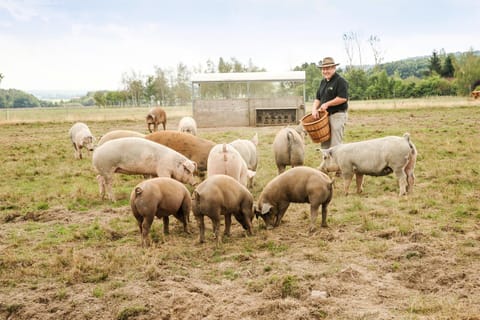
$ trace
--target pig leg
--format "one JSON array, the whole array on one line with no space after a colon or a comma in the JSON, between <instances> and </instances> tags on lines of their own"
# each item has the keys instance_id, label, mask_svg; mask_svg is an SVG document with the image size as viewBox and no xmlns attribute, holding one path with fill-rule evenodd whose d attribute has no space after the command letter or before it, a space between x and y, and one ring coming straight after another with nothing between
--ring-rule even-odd
<instances>
[{"instance_id":1,"label":"pig leg","mask_svg":"<svg viewBox=\"0 0 480 320\"><path fill-rule=\"evenodd\" d=\"M105 180L101 175L97 175L96 178L99 186L99 190L102 200L105 198Z\"/></svg>"},{"instance_id":2,"label":"pig leg","mask_svg":"<svg viewBox=\"0 0 480 320\"><path fill-rule=\"evenodd\" d=\"M144 245L143 240L143 232L142 225L144 218L142 215L140 215L136 207L137 206L132 206L132 211L137 221L138 227L139 227L141 242L142 246Z\"/></svg>"},{"instance_id":3,"label":"pig leg","mask_svg":"<svg viewBox=\"0 0 480 320\"><path fill-rule=\"evenodd\" d=\"M286 166L284 165L277 165L278 170L278 174L280 174L284 172L286 168Z\"/></svg>"},{"instance_id":4,"label":"pig leg","mask_svg":"<svg viewBox=\"0 0 480 320\"><path fill-rule=\"evenodd\" d=\"M407 176L404 171L404 168L400 168L395 170L395 175L396 175L399 182L400 191L399 192L399 196L405 195L406 194L407 186Z\"/></svg>"},{"instance_id":5,"label":"pig leg","mask_svg":"<svg viewBox=\"0 0 480 320\"><path fill-rule=\"evenodd\" d=\"M186 214L183 208L180 208L179 211L174 214L175 217L182 223L184 230L184 232L188 234L190 233L188 229L188 211Z\"/></svg>"},{"instance_id":6,"label":"pig leg","mask_svg":"<svg viewBox=\"0 0 480 320\"><path fill-rule=\"evenodd\" d=\"M404 170L407 177L407 192L410 193L413 191L413 187L415 179L414 172L414 161L411 157Z\"/></svg>"},{"instance_id":7,"label":"pig leg","mask_svg":"<svg viewBox=\"0 0 480 320\"><path fill-rule=\"evenodd\" d=\"M350 186L353 176L353 174L351 173L342 173L342 176L344 180L344 189L345 195L348 195L349 186Z\"/></svg>"},{"instance_id":8,"label":"pig leg","mask_svg":"<svg viewBox=\"0 0 480 320\"><path fill-rule=\"evenodd\" d=\"M413 187L415 179L414 173L412 172L408 172L407 175L407 193L411 193L413 191Z\"/></svg>"},{"instance_id":9,"label":"pig leg","mask_svg":"<svg viewBox=\"0 0 480 320\"><path fill-rule=\"evenodd\" d=\"M204 243L205 241L205 230L204 215L198 215L194 216L196 217L199 229L199 243Z\"/></svg>"},{"instance_id":10,"label":"pig leg","mask_svg":"<svg viewBox=\"0 0 480 320\"><path fill-rule=\"evenodd\" d=\"M142 223L142 247L148 247L150 246L150 242L149 233L151 225L153 222L154 216L148 216L146 217L145 217Z\"/></svg>"},{"instance_id":11,"label":"pig leg","mask_svg":"<svg viewBox=\"0 0 480 320\"><path fill-rule=\"evenodd\" d=\"M329 202L327 202L322 204L322 221L321 226L324 227L328 227L326 220L327 219L328 207Z\"/></svg>"},{"instance_id":12,"label":"pig leg","mask_svg":"<svg viewBox=\"0 0 480 320\"><path fill-rule=\"evenodd\" d=\"M106 191L108 194L111 201L114 202L116 201L112 186L113 184L113 174L110 176L105 176L104 179L105 187Z\"/></svg>"},{"instance_id":13,"label":"pig leg","mask_svg":"<svg viewBox=\"0 0 480 320\"><path fill-rule=\"evenodd\" d=\"M318 216L319 204L313 203L311 204L310 227L309 232L312 233L315 231L315 224L317 216ZM323 214L323 209L322 212L322 227L324 226L323 223L324 223Z\"/></svg>"},{"instance_id":14,"label":"pig leg","mask_svg":"<svg viewBox=\"0 0 480 320\"><path fill-rule=\"evenodd\" d=\"M277 214L276 212L276 220L274 224L274 228L275 227L279 226L284 214L288 208L290 203L289 202L279 203Z\"/></svg>"},{"instance_id":15,"label":"pig leg","mask_svg":"<svg viewBox=\"0 0 480 320\"><path fill-rule=\"evenodd\" d=\"M74 155L75 159L80 159L79 146L78 147L76 143L73 143L74 151Z\"/></svg>"},{"instance_id":16,"label":"pig leg","mask_svg":"<svg viewBox=\"0 0 480 320\"><path fill-rule=\"evenodd\" d=\"M246 226L247 235L251 236L253 235L252 231L253 227L251 221L248 217L249 217L249 215L248 210L247 212L243 212L243 218L245 222Z\"/></svg>"},{"instance_id":17,"label":"pig leg","mask_svg":"<svg viewBox=\"0 0 480 320\"><path fill-rule=\"evenodd\" d=\"M224 236L230 236L231 222L231 214L229 213L225 213L224 218L225 216L225 225Z\"/></svg>"},{"instance_id":18,"label":"pig leg","mask_svg":"<svg viewBox=\"0 0 480 320\"><path fill-rule=\"evenodd\" d=\"M218 246L221 242L221 240L219 232L220 226L220 218L221 214L220 209L216 209L218 210L215 210L209 214L210 217L212 222L214 235Z\"/></svg>"},{"instance_id":19,"label":"pig leg","mask_svg":"<svg viewBox=\"0 0 480 320\"><path fill-rule=\"evenodd\" d=\"M163 217L163 229L164 235L168 235L169 233L169 219L168 215Z\"/></svg>"},{"instance_id":20,"label":"pig leg","mask_svg":"<svg viewBox=\"0 0 480 320\"><path fill-rule=\"evenodd\" d=\"M364 175L359 173L355 173L356 181L357 193L359 193L359 194L363 192L363 181Z\"/></svg>"}]
</instances>

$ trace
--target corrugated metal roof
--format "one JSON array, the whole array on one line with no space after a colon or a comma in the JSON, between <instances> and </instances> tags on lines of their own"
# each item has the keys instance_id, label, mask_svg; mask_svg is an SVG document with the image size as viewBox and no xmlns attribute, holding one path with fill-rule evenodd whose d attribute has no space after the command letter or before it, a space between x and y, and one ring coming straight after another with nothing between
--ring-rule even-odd
<instances>
[{"instance_id":1,"label":"corrugated metal roof","mask_svg":"<svg viewBox=\"0 0 480 320\"><path fill-rule=\"evenodd\" d=\"M305 71L292 71L288 72L254 72L232 73L211 73L193 74L191 78L192 83L211 82L243 82L266 81L305 81Z\"/></svg>"}]
</instances>

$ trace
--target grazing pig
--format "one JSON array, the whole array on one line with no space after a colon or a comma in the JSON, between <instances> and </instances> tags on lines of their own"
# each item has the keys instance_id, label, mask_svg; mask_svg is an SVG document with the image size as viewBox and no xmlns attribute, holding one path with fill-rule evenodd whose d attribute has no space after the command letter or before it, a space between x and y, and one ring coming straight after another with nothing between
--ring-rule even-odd
<instances>
[{"instance_id":1,"label":"grazing pig","mask_svg":"<svg viewBox=\"0 0 480 320\"><path fill-rule=\"evenodd\" d=\"M249 140L243 139L237 139L230 143L240 154L245 161L248 169L252 171L256 171L257 166L258 162L257 148L258 142L258 134L256 133L253 138ZM249 188L253 187L253 176L248 179L248 186Z\"/></svg>"},{"instance_id":2,"label":"grazing pig","mask_svg":"<svg viewBox=\"0 0 480 320\"><path fill-rule=\"evenodd\" d=\"M252 179L255 173L247 168L245 161L237 150L232 146L228 144L216 144L210 151L207 163L207 178L217 174L224 174L230 176L241 183L243 186L247 186L249 179Z\"/></svg>"},{"instance_id":3,"label":"grazing pig","mask_svg":"<svg viewBox=\"0 0 480 320\"><path fill-rule=\"evenodd\" d=\"M129 137L136 137L143 138L146 136L143 134L135 131L127 130L114 130L109 132L102 136L98 142L97 146L99 146L108 141L120 138Z\"/></svg>"},{"instance_id":4,"label":"grazing pig","mask_svg":"<svg viewBox=\"0 0 480 320\"><path fill-rule=\"evenodd\" d=\"M209 153L215 144L215 143L209 140L194 136L190 134L176 131L167 130L149 134L144 138L166 146L182 154L191 160L196 162L198 166L198 170L203 172L207 170L207 162Z\"/></svg>"},{"instance_id":5,"label":"grazing pig","mask_svg":"<svg viewBox=\"0 0 480 320\"><path fill-rule=\"evenodd\" d=\"M164 109L160 107L154 107L149 110L149 111L146 117L146 119L147 127L150 133L154 132L154 131L158 131L158 124L162 124L164 130L166 130L166 123L167 119L166 117L166 113ZM152 129L152 124L153 126L153 131Z\"/></svg>"},{"instance_id":6,"label":"grazing pig","mask_svg":"<svg viewBox=\"0 0 480 320\"><path fill-rule=\"evenodd\" d=\"M242 186L239 182L227 175L220 174L209 177L197 186L192 195L192 210L198 223L200 234L200 243L205 242L205 231L204 216L208 216L212 221L215 237L217 241L217 245L221 243L219 232L221 215L224 215L225 223L224 236L230 236L231 218L232 214L247 232L248 235L252 235L253 203L253 196L246 187Z\"/></svg>"},{"instance_id":7,"label":"grazing pig","mask_svg":"<svg viewBox=\"0 0 480 320\"><path fill-rule=\"evenodd\" d=\"M104 198L106 190L111 201L115 201L114 195L112 191L112 185L114 173L152 175L160 177L170 177L184 183L195 184L193 173L197 164L174 150L146 139L134 137L127 137L108 141L96 148L93 154L93 166L99 174L97 178L99 185L102 198Z\"/></svg>"},{"instance_id":8,"label":"grazing pig","mask_svg":"<svg viewBox=\"0 0 480 320\"><path fill-rule=\"evenodd\" d=\"M291 165L292 167L301 166L304 164L304 157L305 151L303 130L299 129L299 127L295 128L291 127L285 127L280 130L276 135L273 144L273 148L276 165L278 169L278 175L284 172L287 165Z\"/></svg>"},{"instance_id":9,"label":"grazing pig","mask_svg":"<svg viewBox=\"0 0 480 320\"><path fill-rule=\"evenodd\" d=\"M283 216L288 208L290 203L310 203L311 218L310 225L310 232L313 232L315 228L315 222L320 204L322 207L322 227L327 227L327 208L333 196L333 182L327 175L320 171L306 166L299 166L291 169L277 176L266 185L259 197L255 212L258 219L259 215L264 221L267 227L277 227L280 223Z\"/></svg>"},{"instance_id":10,"label":"grazing pig","mask_svg":"<svg viewBox=\"0 0 480 320\"><path fill-rule=\"evenodd\" d=\"M363 192L363 175L380 176L388 175L393 172L396 176L398 180L400 189L399 195L401 196L412 191L415 179L414 170L417 155L417 151L410 139L410 135L406 132L403 137L391 136L357 142L338 145L322 151L323 155L323 161L320 166L319 169L325 172L341 172L345 184L344 189L346 195L354 174L356 177L357 193Z\"/></svg>"},{"instance_id":11,"label":"grazing pig","mask_svg":"<svg viewBox=\"0 0 480 320\"><path fill-rule=\"evenodd\" d=\"M195 120L191 117L183 117L179 122L178 131L182 132L189 133L195 136L197 135L197 125Z\"/></svg>"},{"instance_id":12,"label":"grazing pig","mask_svg":"<svg viewBox=\"0 0 480 320\"><path fill-rule=\"evenodd\" d=\"M82 159L81 149L84 148L92 152L94 149L95 138L88 127L85 123L77 122L70 128L69 133L70 138L72 143L75 150L75 159Z\"/></svg>"},{"instance_id":13,"label":"grazing pig","mask_svg":"<svg viewBox=\"0 0 480 320\"><path fill-rule=\"evenodd\" d=\"M189 216L191 209L191 199L190 194L186 187L181 183L171 178L160 177L143 181L136 186L132 191L130 197L130 204L133 214L137 220L140 231L142 247L150 247L149 231L155 217L156 216L163 219L163 230L164 234L169 234L169 215L172 215L182 223L185 232L189 233L188 228Z\"/></svg>"}]
</instances>

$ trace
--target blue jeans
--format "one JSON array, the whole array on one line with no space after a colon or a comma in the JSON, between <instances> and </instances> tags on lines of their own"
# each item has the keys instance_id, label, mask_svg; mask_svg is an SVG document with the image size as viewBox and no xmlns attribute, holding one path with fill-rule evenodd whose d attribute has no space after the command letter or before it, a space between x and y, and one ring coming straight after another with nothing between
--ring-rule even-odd
<instances>
[{"instance_id":1,"label":"blue jeans","mask_svg":"<svg viewBox=\"0 0 480 320\"><path fill-rule=\"evenodd\" d=\"M326 141L321 143L321 149L327 149L342 143L345 129L346 123L348 119L348 112L338 112L328 116L329 117L330 135L330 139Z\"/></svg>"}]
</instances>

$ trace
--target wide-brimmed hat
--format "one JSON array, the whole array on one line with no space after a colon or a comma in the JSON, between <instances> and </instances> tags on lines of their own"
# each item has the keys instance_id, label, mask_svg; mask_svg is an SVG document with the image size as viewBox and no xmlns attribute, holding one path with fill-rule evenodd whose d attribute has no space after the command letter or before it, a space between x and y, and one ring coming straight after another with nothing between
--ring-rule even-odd
<instances>
[{"instance_id":1,"label":"wide-brimmed hat","mask_svg":"<svg viewBox=\"0 0 480 320\"><path fill-rule=\"evenodd\" d=\"M326 57L321 61L320 61L317 67L321 68L326 67L336 66L340 64L341 63L335 63L334 59L331 57Z\"/></svg>"}]
</instances>

